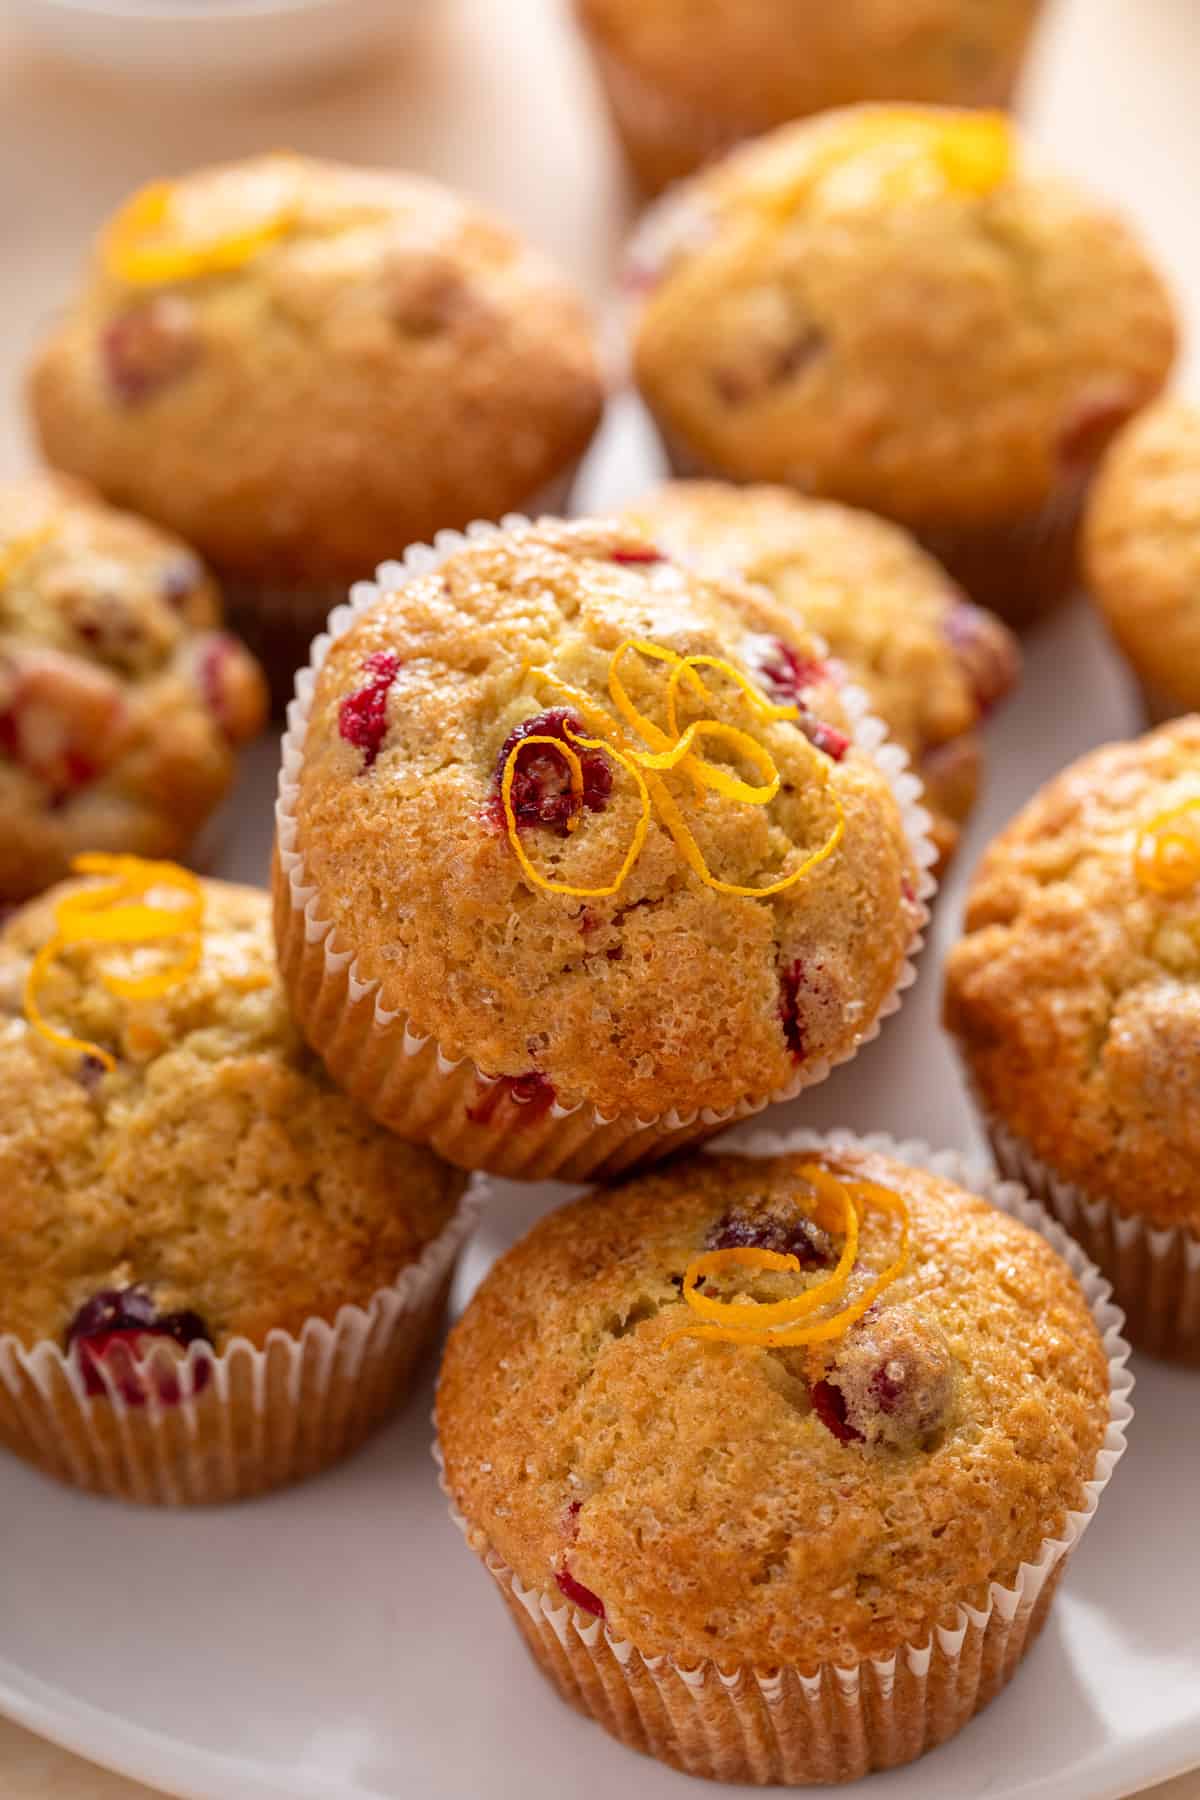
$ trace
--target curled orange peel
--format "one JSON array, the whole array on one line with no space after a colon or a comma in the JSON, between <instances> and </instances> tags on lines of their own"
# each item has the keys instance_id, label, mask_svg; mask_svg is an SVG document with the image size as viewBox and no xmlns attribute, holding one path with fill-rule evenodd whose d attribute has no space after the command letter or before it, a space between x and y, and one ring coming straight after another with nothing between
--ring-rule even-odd
<instances>
[{"instance_id":1,"label":"curled orange peel","mask_svg":"<svg viewBox=\"0 0 1200 1800\"><path fill-rule=\"evenodd\" d=\"M1149 892L1169 897L1186 893L1200 881L1200 795L1154 817L1139 831L1134 852L1135 875L1139 884Z\"/></svg>"},{"instance_id":2,"label":"curled orange peel","mask_svg":"<svg viewBox=\"0 0 1200 1800\"><path fill-rule=\"evenodd\" d=\"M139 189L111 220L102 238L101 255L108 275L125 284L155 286L238 269L295 226L296 202L290 183L282 182L259 199L263 202L241 217L236 212L217 230L191 230L180 206L180 187L170 181L158 181Z\"/></svg>"},{"instance_id":3,"label":"curled orange peel","mask_svg":"<svg viewBox=\"0 0 1200 1800\"><path fill-rule=\"evenodd\" d=\"M509 841L528 880L547 891L585 898L609 897L620 889L645 845L651 810L656 811L685 862L707 887L737 897L766 898L787 890L835 852L845 833L845 811L816 749L809 746L823 786L832 802L836 821L822 844L785 877L755 886L725 882L713 875L693 834L661 775L676 770L689 776L699 799L707 788L726 799L752 805L768 805L780 790L781 777L770 751L748 732L711 717L679 729L678 690L686 680L699 700L712 701L713 695L697 669L711 668L728 676L753 710L765 720L798 718L796 706L774 706L741 671L722 659L708 656L683 657L649 641L628 639L610 657L608 687L616 711L650 748L638 748L612 714L548 669L531 665L525 673L572 703L596 737L586 740L567 730L568 746L555 737L529 736L514 746L506 759L501 782L501 803ZM517 764L526 746L548 744L567 759L573 795L578 803L583 795L582 767L570 744L604 752L635 778L641 800L641 814L620 872L612 884L589 889L549 880L537 870L521 845L512 796ZM664 730L635 705L620 675L621 660L631 651L670 667L666 699L669 730ZM761 780L754 785L699 755L696 746L707 740L723 743L753 765ZM578 808L566 827L572 831L578 822Z\"/></svg>"},{"instance_id":4,"label":"curled orange peel","mask_svg":"<svg viewBox=\"0 0 1200 1800\"><path fill-rule=\"evenodd\" d=\"M724 1301L698 1291L699 1280L735 1267L770 1272L801 1272L798 1258L750 1246L704 1252L689 1263L682 1286L682 1297L697 1319L663 1335L663 1347L685 1337L751 1347L788 1348L829 1341L840 1337L904 1271L910 1254L911 1219L903 1197L870 1181L845 1181L815 1164L800 1164L795 1173L815 1192L811 1216L825 1228L843 1233L843 1247L836 1267L796 1295L780 1301L762 1302L746 1298ZM900 1220L900 1241L893 1259L848 1302L842 1304L857 1261L863 1215L871 1206ZM819 1319L813 1316L832 1305L836 1310Z\"/></svg>"},{"instance_id":5,"label":"curled orange peel","mask_svg":"<svg viewBox=\"0 0 1200 1800\"><path fill-rule=\"evenodd\" d=\"M44 1018L38 992L51 966L67 947L86 944L109 944L136 947L180 940L180 953L169 967L136 977L102 971L100 979L110 992L125 999L157 998L185 980L198 966L202 951L204 893L197 876L173 863L150 861L135 857L91 853L74 858L72 869L78 874L111 876L110 880L67 893L54 907L55 931L34 957L24 982L23 1007L31 1026L54 1045L77 1054L94 1056L110 1072L116 1065L115 1058L101 1046L58 1029ZM153 889L171 888L182 896L182 905L165 905L146 900Z\"/></svg>"}]
</instances>

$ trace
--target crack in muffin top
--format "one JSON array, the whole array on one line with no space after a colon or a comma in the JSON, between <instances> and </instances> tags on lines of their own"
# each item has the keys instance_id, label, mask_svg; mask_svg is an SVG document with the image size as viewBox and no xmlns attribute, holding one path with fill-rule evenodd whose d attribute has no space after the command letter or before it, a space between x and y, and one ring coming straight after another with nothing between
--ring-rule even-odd
<instances>
[{"instance_id":1,"label":"crack in muffin top","mask_svg":"<svg viewBox=\"0 0 1200 1800\"><path fill-rule=\"evenodd\" d=\"M706 581L674 565L628 527L586 522L516 530L474 543L367 605L331 647L316 680L294 807L296 846L338 948L352 950L358 978L380 982L379 1002L488 1075L543 1076L563 1103L589 1099L605 1113L722 1107L785 1087L799 1060L848 1054L895 987L919 917L913 856L895 798L874 760L849 742L849 723L813 643L815 676L792 720L762 716L771 695L761 671L782 629L796 633L766 596ZM620 683L653 730L666 724L668 687L680 659L701 658L707 698L678 682L679 728L713 717L754 740L759 763L717 737L698 744L711 785L695 780L696 763L643 775L655 792L647 811L631 768L596 736L618 711L612 683L615 653L632 640L676 662L632 650L619 660ZM667 820L674 808L715 879L756 888L784 878L842 836L796 883L761 899L716 891L697 874ZM713 780L763 787L762 757L779 773L779 793L762 806L714 790ZM621 721L627 752L657 748ZM580 767L575 782L560 746L574 741ZM503 773L513 777L506 817Z\"/></svg>"}]
</instances>

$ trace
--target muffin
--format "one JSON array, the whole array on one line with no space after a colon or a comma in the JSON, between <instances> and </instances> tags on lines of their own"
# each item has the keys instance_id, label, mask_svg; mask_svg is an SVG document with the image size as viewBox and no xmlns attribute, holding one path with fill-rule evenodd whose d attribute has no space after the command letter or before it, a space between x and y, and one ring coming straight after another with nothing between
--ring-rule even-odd
<instances>
[{"instance_id":1,"label":"muffin","mask_svg":"<svg viewBox=\"0 0 1200 1800\"><path fill-rule=\"evenodd\" d=\"M1200 707L1200 412L1178 401L1164 401L1149 410L1121 433L1106 456L1092 495L1085 522L1084 555L1088 587L1137 678L1151 723Z\"/></svg>"},{"instance_id":2,"label":"muffin","mask_svg":"<svg viewBox=\"0 0 1200 1800\"><path fill-rule=\"evenodd\" d=\"M979 724L1013 687L1021 664L1015 639L998 619L967 601L938 564L901 529L868 513L802 497L785 488L682 481L666 484L630 508L629 519L669 553L716 577L737 576L767 587L790 617L817 634L866 694L894 740L905 748L922 783L942 868L949 861L977 795L984 756Z\"/></svg>"},{"instance_id":3,"label":"muffin","mask_svg":"<svg viewBox=\"0 0 1200 1800\"><path fill-rule=\"evenodd\" d=\"M267 895L132 858L81 858L90 881L63 884L11 917L0 940L0 1445L61 1480L110 1497L169 1505L241 1499L313 1473L355 1449L402 1397L414 1361L436 1330L455 1254L470 1221L462 1176L425 1150L397 1143L333 1087L291 1023L275 969Z\"/></svg>"},{"instance_id":4,"label":"muffin","mask_svg":"<svg viewBox=\"0 0 1200 1800\"><path fill-rule=\"evenodd\" d=\"M260 669L242 645L221 630L220 596L202 564L182 542L128 514L113 511L74 482L32 475L0 487L0 904L20 901L66 875L74 854L89 849L167 856L183 851L234 781L237 749L257 734L264 723L267 696Z\"/></svg>"},{"instance_id":5,"label":"muffin","mask_svg":"<svg viewBox=\"0 0 1200 1800\"><path fill-rule=\"evenodd\" d=\"M748 137L809 114L864 101L892 99L972 106L1000 106L1009 103L1040 4L1034 0L851 0L835 6L813 4L813 0L576 0L576 11L591 47L612 119L640 186L651 193L692 172L709 157Z\"/></svg>"},{"instance_id":6,"label":"muffin","mask_svg":"<svg viewBox=\"0 0 1200 1800\"><path fill-rule=\"evenodd\" d=\"M713 1130L727 1118L817 1081L873 1034L908 979L933 857L914 780L876 722L857 718L812 643L764 594L702 579L617 522L542 522L416 549L332 618L291 710L277 812L276 929L281 965L297 1020L340 1084L386 1126L464 1165L535 1178L612 1172Z\"/></svg>"},{"instance_id":7,"label":"muffin","mask_svg":"<svg viewBox=\"0 0 1200 1800\"><path fill-rule=\"evenodd\" d=\"M237 614L288 677L348 584L411 540L522 506L559 510L569 478L599 419L603 395L595 340L580 297L544 258L467 200L422 178L276 154L199 172L137 192L102 233L81 293L39 349L29 384L34 421L49 460L189 538L214 563Z\"/></svg>"},{"instance_id":8,"label":"muffin","mask_svg":"<svg viewBox=\"0 0 1200 1800\"><path fill-rule=\"evenodd\" d=\"M977 599L1018 624L1036 615L1071 584L1078 510L1087 479L1112 432L1160 390L1175 354L1175 327L1167 292L1139 244L1120 220L1064 183L1027 168L1009 125L999 115L863 106L783 128L731 155L656 207L633 250L634 356L638 381L679 471L781 483L881 513L912 529Z\"/></svg>"},{"instance_id":9,"label":"muffin","mask_svg":"<svg viewBox=\"0 0 1200 1800\"><path fill-rule=\"evenodd\" d=\"M1133 742L1105 746L1071 766L1039 792L990 846L969 891L964 933L946 963L945 1021L958 1043L1000 1165L1028 1182L1111 1278L1135 1343L1166 1356L1200 1362L1200 987L1196 986L1200 938L1200 718L1191 715Z\"/></svg>"},{"instance_id":10,"label":"muffin","mask_svg":"<svg viewBox=\"0 0 1200 1800\"><path fill-rule=\"evenodd\" d=\"M482 1558L542 1670L562 1696L625 1743L695 1775L758 1784L842 1781L910 1760L953 1734L1002 1687L1039 1631L1060 1575L1123 1448L1130 1380L1107 1288L1077 1249L1010 1183L987 1190L1004 1212L964 1189L956 1160L868 1141L799 1134L765 1155L704 1154L552 1212L494 1267L449 1338L435 1412L447 1491L471 1547Z\"/></svg>"}]
</instances>

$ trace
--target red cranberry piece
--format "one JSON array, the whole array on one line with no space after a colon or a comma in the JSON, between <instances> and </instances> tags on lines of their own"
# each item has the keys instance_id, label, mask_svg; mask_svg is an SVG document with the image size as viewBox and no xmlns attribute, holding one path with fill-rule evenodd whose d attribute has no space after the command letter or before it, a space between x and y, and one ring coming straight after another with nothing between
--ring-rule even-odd
<instances>
[{"instance_id":1,"label":"red cranberry piece","mask_svg":"<svg viewBox=\"0 0 1200 1800\"><path fill-rule=\"evenodd\" d=\"M803 1268L830 1267L835 1260L831 1238L820 1226L802 1213L788 1218L772 1213L763 1212L758 1214L727 1213L712 1226L705 1240L706 1249L755 1248L796 1257Z\"/></svg>"},{"instance_id":2,"label":"red cranberry piece","mask_svg":"<svg viewBox=\"0 0 1200 1800\"><path fill-rule=\"evenodd\" d=\"M467 1116L474 1124L487 1125L491 1123L502 1102L507 1099L523 1110L521 1118L514 1120L516 1124L534 1122L544 1117L556 1100L556 1091L552 1083L540 1072L531 1071L518 1076L503 1076L485 1087L478 1101L467 1109Z\"/></svg>"},{"instance_id":3,"label":"red cranberry piece","mask_svg":"<svg viewBox=\"0 0 1200 1800\"><path fill-rule=\"evenodd\" d=\"M569 822L583 806L594 813L604 810L614 785L611 764L602 752L571 746L580 760L583 788L581 799L572 792L569 763L550 745L536 744L521 752L515 767L511 791L511 805L518 827L547 826L566 836ZM491 814L501 827L505 823L501 796L505 767L514 748L532 736L551 737L568 744L568 732L577 737L589 735L579 719L567 709L555 708L527 719L508 734L497 759L493 779L497 791L491 804Z\"/></svg>"},{"instance_id":4,"label":"red cranberry piece","mask_svg":"<svg viewBox=\"0 0 1200 1800\"><path fill-rule=\"evenodd\" d=\"M963 599L956 600L947 612L942 628L944 636L953 648L981 715L986 717L1011 690L1020 672L1020 654L1015 638L995 617L984 609Z\"/></svg>"},{"instance_id":5,"label":"red cranberry piece","mask_svg":"<svg viewBox=\"0 0 1200 1800\"><path fill-rule=\"evenodd\" d=\"M771 659L762 665L761 673L781 699L800 705L807 690L829 680L828 666L821 659L803 655L780 639L774 639Z\"/></svg>"},{"instance_id":6,"label":"red cranberry piece","mask_svg":"<svg viewBox=\"0 0 1200 1800\"><path fill-rule=\"evenodd\" d=\"M192 367L198 359L200 345L194 330L190 303L178 295L160 295L129 307L110 322L101 336L101 353L108 382L116 397L126 406L140 405Z\"/></svg>"},{"instance_id":7,"label":"red cranberry piece","mask_svg":"<svg viewBox=\"0 0 1200 1800\"><path fill-rule=\"evenodd\" d=\"M387 700L390 689L400 666L400 658L392 651L378 651L366 658L363 668L372 678L365 686L343 699L339 709L339 732L342 738L362 751L365 769L374 764L387 732Z\"/></svg>"},{"instance_id":8,"label":"red cranberry piece","mask_svg":"<svg viewBox=\"0 0 1200 1800\"><path fill-rule=\"evenodd\" d=\"M108 1392L100 1367L105 1364L123 1398L133 1407L146 1404L151 1379L157 1396L164 1404L178 1404L184 1395L177 1375L159 1358L149 1370L141 1364L156 1340L164 1340L184 1351L194 1341L213 1342L207 1327L196 1312L185 1310L159 1315L151 1296L144 1289L133 1287L120 1290L102 1290L79 1309L66 1332L66 1349L76 1353L88 1395L99 1397ZM195 1365L190 1394L200 1393L211 1375L209 1363Z\"/></svg>"},{"instance_id":9,"label":"red cranberry piece","mask_svg":"<svg viewBox=\"0 0 1200 1800\"><path fill-rule=\"evenodd\" d=\"M75 1078L88 1093L94 1093L107 1070L104 1062L92 1052L85 1052L80 1058L75 1070Z\"/></svg>"},{"instance_id":10,"label":"red cranberry piece","mask_svg":"<svg viewBox=\"0 0 1200 1800\"><path fill-rule=\"evenodd\" d=\"M840 1389L824 1379L812 1384L810 1395L814 1411L821 1422L840 1442L863 1441L863 1434L848 1420L846 1401Z\"/></svg>"},{"instance_id":11,"label":"red cranberry piece","mask_svg":"<svg viewBox=\"0 0 1200 1800\"><path fill-rule=\"evenodd\" d=\"M117 753L128 717L119 685L110 675L79 658L44 649L30 654L0 670L6 702L0 709L0 754L20 764L49 790L51 805L63 803L76 791L94 781Z\"/></svg>"},{"instance_id":12,"label":"red cranberry piece","mask_svg":"<svg viewBox=\"0 0 1200 1800\"><path fill-rule=\"evenodd\" d=\"M851 743L849 736L824 720L809 715L801 717L800 728L815 748L836 762L842 761Z\"/></svg>"},{"instance_id":13,"label":"red cranberry piece","mask_svg":"<svg viewBox=\"0 0 1200 1800\"><path fill-rule=\"evenodd\" d=\"M590 1590L577 1581L571 1574L564 1563L555 1574L556 1583L560 1591L568 1601L580 1609L601 1620L606 1618L604 1603Z\"/></svg>"},{"instance_id":14,"label":"red cranberry piece","mask_svg":"<svg viewBox=\"0 0 1200 1800\"><path fill-rule=\"evenodd\" d=\"M626 565L652 565L666 560L660 551L650 546L629 546L616 549L611 554L611 560L616 563Z\"/></svg>"},{"instance_id":15,"label":"red cranberry piece","mask_svg":"<svg viewBox=\"0 0 1200 1800\"><path fill-rule=\"evenodd\" d=\"M798 959L781 972L778 1014L789 1050L796 1064L802 1063L806 1054L806 1045L803 1026L800 1018L799 995L804 983L804 965L802 959Z\"/></svg>"},{"instance_id":16,"label":"red cranberry piece","mask_svg":"<svg viewBox=\"0 0 1200 1800\"><path fill-rule=\"evenodd\" d=\"M161 579L161 592L166 603L174 609L180 609L201 583L204 576L204 569L198 558L187 554L174 559L165 570Z\"/></svg>"},{"instance_id":17,"label":"red cranberry piece","mask_svg":"<svg viewBox=\"0 0 1200 1800\"><path fill-rule=\"evenodd\" d=\"M828 1376L829 1384L840 1394L847 1421L867 1443L905 1451L919 1446L943 1425L953 1397L954 1363L947 1343L937 1328L904 1304L886 1308L874 1308L837 1344Z\"/></svg>"}]
</instances>

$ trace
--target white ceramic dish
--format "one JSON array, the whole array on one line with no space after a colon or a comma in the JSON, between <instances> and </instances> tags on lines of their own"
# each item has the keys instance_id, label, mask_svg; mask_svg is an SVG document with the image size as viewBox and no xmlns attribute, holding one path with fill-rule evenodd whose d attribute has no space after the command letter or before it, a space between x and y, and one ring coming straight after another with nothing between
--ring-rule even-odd
<instances>
[{"instance_id":1,"label":"white ceramic dish","mask_svg":"<svg viewBox=\"0 0 1200 1800\"><path fill-rule=\"evenodd\" d=\"M190 1800L561 1800L608 1800L616 1792L663 1800L701 1791L680 1776L635 1757L559 1704L519 1651L496 1596L449 1522L429 1456L429 1383L400 1423L350 1465L293 1493L225 1512L170 1516L92 1503L0 1458L0 1710L86 1755ZM1200 1560L1196 1557L1194 1497L1200 1476L1193 1378L1140 1360L1131 1444L1029 1662L991 1709L936 1755L868 1785L874 1800L1112 1800L1200 1761ZM1089 616L1081 608L1055 621L1031 644L1026 685L992 732L992 787L935 917L922 980L878 1041L820 1089L763 1119L884 1130L969 1149L977 1143L959 1077L936 1025L940 954L955 928L958 892L983 841L1039 781L1090 744L1135 727L1130 697ZM274 751L265 745L249 765L221 867L242 879L262 879L269 843ZM648 475L635 414L619 408L589 467L582 498L597 509L635 491ZM459 1306L493 1257L564 1189L498 1184L500 1199L465 1259L454 1300ZM1060 705L1064 667L1088 708Z\"/></svg>"},{"instance_id":2,"label":"white ceramic dish","mask_svg":"<svg viewBox=\"0 0 1200 1800\"><path fill-rule=\"evenodd\" d=\"M8 0L10 9L30 37L46 49L111 75L177 84L272 85L309 73L327 74L354 63L388 38L395 38L418 9L420 0Z\"/></svg>"}]
</instances>

